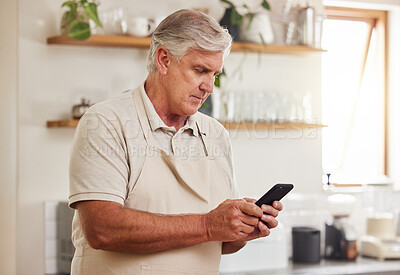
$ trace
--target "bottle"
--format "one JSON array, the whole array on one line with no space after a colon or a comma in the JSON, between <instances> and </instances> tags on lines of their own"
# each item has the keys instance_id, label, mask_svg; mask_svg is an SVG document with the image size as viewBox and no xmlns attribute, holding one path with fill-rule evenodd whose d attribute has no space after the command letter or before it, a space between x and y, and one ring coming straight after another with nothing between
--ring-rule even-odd
<instances>
[{"instance_id":1,"label":"bottle","mask_svg":"<svg viewBox=\"0 0 400 275\"><path fill-rule=\"evenodd\" d=\"M310 6L306 6L298 11L298 16L297 18L299 30L299 44L313 47L314 45L315 20L315 10L314 8Z\"/></svg>"}]
</instances>

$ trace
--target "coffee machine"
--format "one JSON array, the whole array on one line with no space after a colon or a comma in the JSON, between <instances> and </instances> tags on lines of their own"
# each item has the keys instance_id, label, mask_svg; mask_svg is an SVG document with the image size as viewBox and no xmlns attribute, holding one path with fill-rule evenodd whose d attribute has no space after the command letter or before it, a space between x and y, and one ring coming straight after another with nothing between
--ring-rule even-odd
<instances>
[{"instance_id":1,"label":"coffee machine","mask_svg":"<svg viewBox=\"0 0 400 275\"><path fill-rule=\"evenodd\" d=\"M347 194L333 194L328 197L328 206L333 218L333 219L325 223L325 258L339 260L354 260L358 257L357 246L357 233L354 227L349 220L349 216L354 208L355 202L355 197Z\"/></svg>"}]
</instances>

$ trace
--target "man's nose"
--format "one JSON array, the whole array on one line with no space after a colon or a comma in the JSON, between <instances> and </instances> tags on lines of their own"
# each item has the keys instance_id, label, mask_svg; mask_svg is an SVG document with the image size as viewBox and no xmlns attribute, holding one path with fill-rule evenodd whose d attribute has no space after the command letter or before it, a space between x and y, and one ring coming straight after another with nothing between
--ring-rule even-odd
<instances>
[{"instance_id":1,"label":"man's nose","mask_svg":"<svg viewBox=\"0 0 400 275\"><path fill-rule=\"evenodd\" d=\"M212 93L213 92L214 84L214 79L215 81L214 77L208 77L208 78L203 80L200 86L200 89L208 93Z\"/></svg>"}]
</instances>

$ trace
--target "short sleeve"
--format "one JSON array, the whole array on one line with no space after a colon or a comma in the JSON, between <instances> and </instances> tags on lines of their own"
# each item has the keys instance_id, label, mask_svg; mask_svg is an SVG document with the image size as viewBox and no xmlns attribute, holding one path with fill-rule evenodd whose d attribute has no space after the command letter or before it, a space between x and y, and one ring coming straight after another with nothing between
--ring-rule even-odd
<instances>
[{"instance_id":1,"label":"short sleeve","mask_svg":"<svg viewBox=\"0 0 400 275\"><path fill-rule=\"evenodd\" d=\"M80 120L74 139L71 150L69 171L70 173L70 189L69 204L73 209L75 202L87 200L96 200L111 201L119 203L123 205L126 195L129 178L129 167L127 150L122 133L122 129L118 129L118 124L112 124L113 121L95 112L89 110Z\"/></svg>"}]
</instances>

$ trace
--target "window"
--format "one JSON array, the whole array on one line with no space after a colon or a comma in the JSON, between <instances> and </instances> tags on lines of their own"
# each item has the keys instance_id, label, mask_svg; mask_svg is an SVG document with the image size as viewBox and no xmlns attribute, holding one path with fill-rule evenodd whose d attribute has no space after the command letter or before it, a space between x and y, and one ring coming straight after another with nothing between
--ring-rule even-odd
<instances>
[{"instance_id":1,"label":"window","mask_svg":"<svg viewBox=\"0 0 400 275\"><path fill-rule=\"evenodd\" d=\"M328 51L322 55L322 122L329 126L322 132L322 156L324 173L331 173L331 182L340 184L369 183L383 175L387 175L386 152L386 62L386 12L382 11L366 10L330 7L325 7L327 17L323 25L322 47Z\"/></svg>"}]
</instances>

